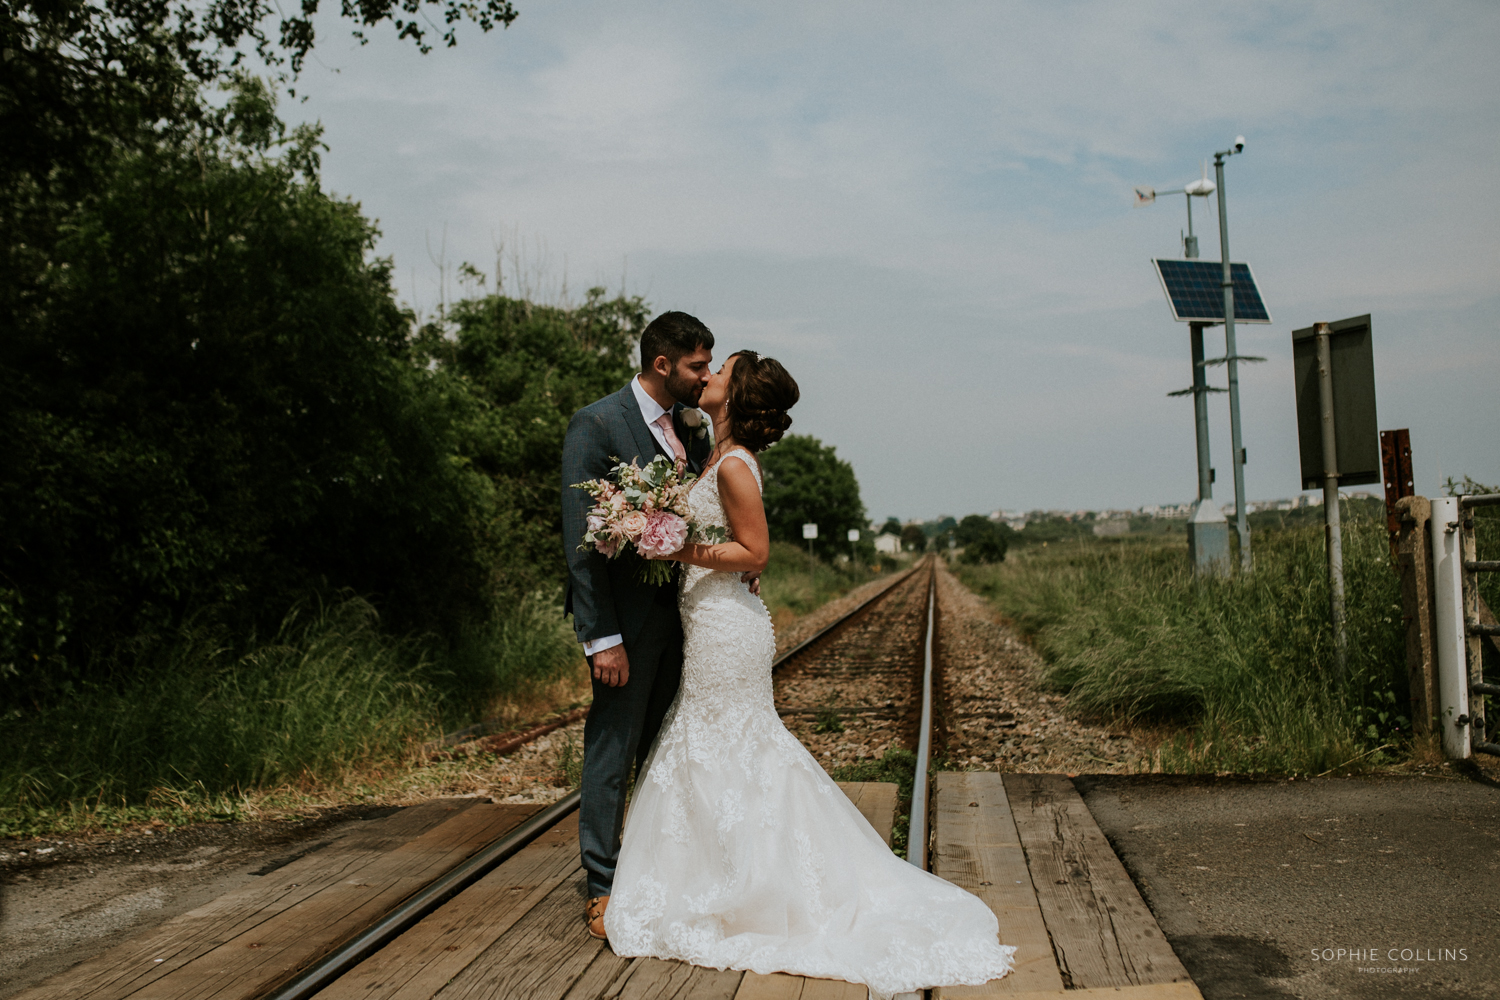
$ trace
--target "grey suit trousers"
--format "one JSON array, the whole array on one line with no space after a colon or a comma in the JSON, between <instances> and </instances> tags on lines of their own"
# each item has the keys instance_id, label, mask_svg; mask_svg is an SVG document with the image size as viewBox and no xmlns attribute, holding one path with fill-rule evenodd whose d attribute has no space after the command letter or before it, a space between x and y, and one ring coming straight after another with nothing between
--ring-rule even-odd
<instances>
[{"instance_id":1,"label":"grey suit trousers","mask_svg":"<svg viewBox=\"0 0 1500 1000\"><path fill-rule=\"evenodd\" d=\"M579 827L582 862L587 872L589 897L610 895L625 813L626 787L633 764L639 780L645 774L645 762L679 686L683 660L683 634L676 602L676 587L662 588L663 601L670 597L670 605L658 601L635 640L624 643L629 663L629 680L621 687L608 687L595 678L592 683L594 699L586 722Z\"/></svg>"}]
</instances>

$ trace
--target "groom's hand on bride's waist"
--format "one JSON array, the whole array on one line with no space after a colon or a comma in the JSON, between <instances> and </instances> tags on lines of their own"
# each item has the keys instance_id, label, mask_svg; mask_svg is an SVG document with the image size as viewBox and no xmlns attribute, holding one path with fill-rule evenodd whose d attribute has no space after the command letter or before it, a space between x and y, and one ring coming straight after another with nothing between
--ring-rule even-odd
<instances>
[{"instance_id":1,"label":"groom's hand on bride's waist","mask_svg":"<svg viewBox=\"0 0 1500 1000\"><path fill-rule=\"evenodd\" d=\"M607 686L620 687L627 683L629 675L629 664L624 645L615 645L594 654L591 660L593 677Z\"/></svg>"},{"instance_id":2,"label":"groom's hand on bride's waist","mask_svg":"<svg viewBox=\"0 0 1500 1000\"><path fill-rule=\"evenodd\" d=\"M745 572L741 576L741 580L748 585L749 592L753 595L760 596L760 573Z\"/></svg>"}]
</instances>

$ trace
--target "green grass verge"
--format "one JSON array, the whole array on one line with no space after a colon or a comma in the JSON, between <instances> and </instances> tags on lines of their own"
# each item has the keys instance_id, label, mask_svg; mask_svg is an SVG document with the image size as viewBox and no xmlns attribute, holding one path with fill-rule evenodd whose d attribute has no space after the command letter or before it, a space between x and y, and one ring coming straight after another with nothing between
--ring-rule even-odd
<instances>
[{"instance_id":1,"label":"green grass verge","mask_svg":"<svg viewBox=\"0 0 1500 1000\"><path fill-rule=\"evenodd\" d=\"M1069 694L1073 710L1113 719L1163 723L1177 731L1150 764L1167 771L1316 774L1354 762L1356 766L1390 762L1409 734L1399 582L1390 558L1384 520L1349 510L1343 531L1348 614L1347 678L1338 680L1330 628L1322 527L1300 525L1254 534L1255 572L1225 580L1195 580L1188 568L1185 542L1167 537L1082 538L1018 551L1002 565L956 568L966 585L987 596L1034 641L1046 660L1046 681Z\"/></svg>"},{"instance_id":2,"label":"green grass verge","mask_svg":"<svg viewBox=\"0 0 1500 1000\"><path fill-rule=\"evenodd\" d=\"M279 633L242 655L231 654L214 630L189 628L118 673L129 680L86 687L60 703L30 711L12 710L0 718L0 744L8 748L0 763L0 837L123 825L156 817L170 823L240 817L249 791L313 780L334 780L352 770L399 760L419 741L451 725L473 721L494 698L557 675L578 659L577 647L552 601L530 598L453 649L435 650L422 642L383 635L370 605L354 599L314 613L289 614Z\"/></svg>"},{"instance_id":3,"label":"green grass verge","mask_svg":"<svg viewBox=\"0 0 1500 1000\"><path fill-rule=\"evenodd\" d=\"M891 567L878 565L833 564L810 557L805 547L785 542L772 542L769 564L762 576L762 598L774 618L781 620L784 616L799 617L875 578Z\"/></svg>"}]
</instances>

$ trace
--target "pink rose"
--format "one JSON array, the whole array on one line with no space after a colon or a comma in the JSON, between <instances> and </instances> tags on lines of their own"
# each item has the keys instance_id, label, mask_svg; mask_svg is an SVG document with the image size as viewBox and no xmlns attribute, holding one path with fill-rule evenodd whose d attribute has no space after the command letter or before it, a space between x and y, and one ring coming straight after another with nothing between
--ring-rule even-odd
<instances>
[{"instance_id":1,"label":"pink rose","mask_svg":"<svg viewBox=\"0 0 1500 1000\"><path fill-rule=\"evenodd\" d=\"M601 530L605 527L605 521L603 517L596 515L588 515L586 523L586 530L589 532L597 532Z\"/></svg>"},{"instance_id":2,"label":"pink rose","mask_svg":"<svg viewBox=\"0 0 1500 1000\"><path fill-rule=\"evenodd\" d=\"M649 517L647 526L635 543L642 556L651 557L664 557L675 553L682 548L687 538L688 528L687 522L677 515L666 511L656 511Z\"/></svg>"},{"instance_id":3,"label":"pink rose","mask_svg":"<svg viewBox=\"0 0 1500 1000\"><path fill-rule=\"evenodd\" d=\"M632 510L620 518L618 525L620 531L633 541L638 539L648 526L649 519L646 514L638 510Z\"/></svg>"},{"instance_id":4,"label":"pink rose","mask_svg":"<svg viewBox=\"0 0 1500 1000\"><path fill-rule=\"evenodd\" d=\"M614 558L618 550L619 545L619 541L613 538L606 539L602 538L596 540L594 544L595 550L608 559Z\"/></svg>"}]
</instances>

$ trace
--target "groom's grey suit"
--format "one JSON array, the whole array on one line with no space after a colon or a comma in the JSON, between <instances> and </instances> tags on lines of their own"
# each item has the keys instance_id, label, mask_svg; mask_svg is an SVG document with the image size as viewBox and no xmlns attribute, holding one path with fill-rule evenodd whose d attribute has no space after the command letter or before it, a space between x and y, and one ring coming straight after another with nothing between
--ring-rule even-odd
<instances>
[{"instance_id":1,"label":"groom's grey suit","mask_svg":"<svg viewBox=\"0 0 1500 1000\"><path fill-rule=\"evenodd\" d=\"M564 611L574 615L574 627L580 642L621 635L629 664L628 682L617 688L593 680L593 700L585 728L579 828L582 862L587 872L589 897L610 895L625 810L625 790L632 762L642 766L676 692L681 678L683 637L675 582L657 587L639 580L640 560L633 555L608 560L593 551L579 551L592 501L586 491L571 488L572 484L607 477L612 466L621 461L642 464L665 452L647 426L630 384L621 390L578 411L569 423L562 460L563 537L568 569ZM687 451L689 471L698 472L710 449L707 436L692 438L681 420L682 405L673 406L674 430Z\"/></svg>"}]
</instances>

